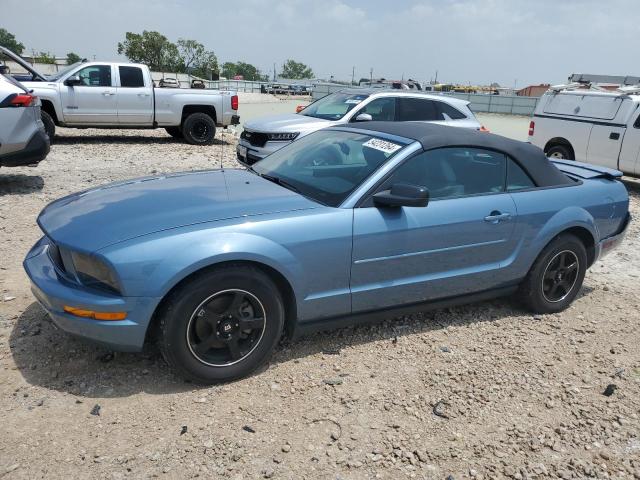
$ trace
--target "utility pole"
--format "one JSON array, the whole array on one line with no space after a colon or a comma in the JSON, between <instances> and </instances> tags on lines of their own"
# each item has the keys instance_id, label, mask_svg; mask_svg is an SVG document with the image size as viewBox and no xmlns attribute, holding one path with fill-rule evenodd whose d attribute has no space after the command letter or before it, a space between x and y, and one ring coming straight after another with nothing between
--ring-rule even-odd
<instances>
[{"instance_id":1,"label":"utility pole","mask_svg":"<svg viewBox=\"0 0 640 480\"><path fill-rule=\"evenodd\" d=\"M351 84L352 86L354 85L355 75L355 66L353 66L352 69L352 80Z\"/></svg>"},{"instance_id":2,"label":"utility pole","mask_svg":"<svg viewBox=\"0 0 640 480\"><path fill-rule=\"evenodd\" d=\"M434 85L435 84L439 83L438 82L438 70L436 70L435 75Z\"/></svg>"},{"instance_id":3,"label":"utility pole","mask_svg":"<svg viewBox=\"0 0 640 480\"><path fill-rule=\"evenodd\" d=\"M370 71L370 86L372 86L373 70L373 68L371 68Z\"/></svg>"},{"instance_id":4,"label":"utility pole","mask_svg":"<svg viewBox=\"0 0 640 480\"><path fill-rule=\"evenodd\" d=\"M273 66L273 82L277 81L276 80L276 64L274 61Z\"/></svg>"}]
</instances>

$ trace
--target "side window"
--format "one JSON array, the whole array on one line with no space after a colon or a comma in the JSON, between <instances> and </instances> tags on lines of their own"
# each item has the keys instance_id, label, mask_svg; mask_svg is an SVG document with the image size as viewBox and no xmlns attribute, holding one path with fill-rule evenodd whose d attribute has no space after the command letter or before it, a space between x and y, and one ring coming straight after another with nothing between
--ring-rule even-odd
<instances>
[{"instance_id":1,"label":"side window","mask_svg":"<svg viewBox=\"0 0 640 480\"><path fill-rule=\"evenodd\" d=\"M83 86L107 87L112 86L111 71L111 66L107 65L93 65L84 68L77 72L77 74L80 78Z\"/></svg>"},{"instance_id":2,"label":"side window","mask_svg":"<svg viewBox=\"0 0 640 480\"><path fill-rule=\"evenodd\" d=\"M395 183L407 183L427 187L432 200L472 195L498 193L504 191L506 171L506 159L504 154L483 149L451 147L433 150L421 153L409 159L396 169L391 176L384 184L382 190L388 188Z\"/></svg>"},{"instance_id":3,"label":"side window","mask_svg":"<svg viewBox=\"0 0 640 480\"><path fill-rule=\"evenodd\" d=\"M640 129L640 115L639 115L634 123L634 128Z\"/></svg>"},{"instance_id":4,"label":"side window","mask_svg":"<svg viewBox=\"0 0 640 480\"><path fill-rule=\"evenodd\" d=\"M124 66L119 66L120 85L123 87L136 88L140 87L144 87L144 80L143 76L142 69L138 67Z\"/></svg>"},{"instance_id":5,"label":"side window","mask_svg":"<svg viewBox=\"0 0 640 480\"><path fill-rule=\"evenodd\" d=\"M443 120L444 118L437 109L436 102L429 100L413 98L398 98L398 121L430 121Z\"/></svg>"},{"instance_id":6,"label":"side window","mask_svg":"<svg viewBox=\"0 0 640 480\"><path fill-rule=\"evenodd\" d=\"M465 119L466 117L465 115L454 107L446 103L442 102L436 102L439 110L442 114L446 114L451 120Z\"/></svg>"},{"instance_id":7,"label":"side window","mask_svg":"<svg viewBox=\"0 0 640 480\"><path fill-rule=\"evenodd\" d=\"M507 166L507 175L506 188L509 192L532 188L536 186L527 173L512 159L508 157Z\"/></svg>"},{"instance_id":8,"label":"side window","mask_svg":"<svg viewBox=\"0 0 640 480\"><path fill-rule=\"evenodd\" d=\"M384 98L379 98L372 101L355 114L355 116L364 113L371 115L374 121L395 121L396 99L392 97L382 97Z\"/></svg>"}]
</instances>

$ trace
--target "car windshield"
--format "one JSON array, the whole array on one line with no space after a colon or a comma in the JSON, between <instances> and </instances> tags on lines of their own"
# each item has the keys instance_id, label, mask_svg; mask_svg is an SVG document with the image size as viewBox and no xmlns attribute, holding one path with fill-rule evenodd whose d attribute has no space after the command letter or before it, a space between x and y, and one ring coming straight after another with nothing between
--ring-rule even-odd
<instances>
[{"instance_id":1,"label":"car windshield","mask_svg":"<svg viewBox=\"0 0 640 480\"><path fill-rule=\"evenodd\" d=\"M68 66L61 70L51 75L47 75L47 78L52 81L56 81L69 72L78 66L82 64L82 62L77 62L73 64Z\"/></svg>"},{"instance_id":2,"label":"car windshield","mask_svg":"<svg viewBox=\"0 0 640 480\"><path fill-rule=\"evenodd\" d=\"M325 205L337 207L367 178L384 163L406 145L402 140L388 140L355 131L343 131L331 129L318 131L293 142L289 145L273 153L255 164L251 170L261 176Z\"/></svg>"},{"instance_id":3,"label":"car windshield","mask_svg":"<svg viewBox=\"0 0 640 480\"><path fill-rule=\"evenodd\" d=\"M351 94L338 92L324 97L311 104L299 113L306 116L329 120L340 120L357 105L367 98L368 94Z\"/></svg>"}]
</instances>

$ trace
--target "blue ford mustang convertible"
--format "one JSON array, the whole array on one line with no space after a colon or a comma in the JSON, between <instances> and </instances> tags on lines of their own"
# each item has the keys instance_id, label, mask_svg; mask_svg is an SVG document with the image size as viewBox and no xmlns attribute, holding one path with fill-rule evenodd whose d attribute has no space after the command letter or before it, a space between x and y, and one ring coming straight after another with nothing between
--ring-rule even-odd
<instances>
[{"instance_id":1,"label":"blue ford mustang convertible","mask_svg":"<svg viewBox=\"0 0 640 480\"><path fill-rule=\"evenodd\" d=\"M325 129L300 139L254 165L251 170L229 169L155 176L107 185L68 196L47 205L37 220L44 234L23 261L36 297L61 329L119 350L139 351L147 339L156 339L168 363L183 376L203 384L243 377L267 360L283 332L290 335L429 308L517 293L526 306L536 312L557 312L566 308L580 291L586 269L620 242L630 220L627 192L615 170L575 162L549 161L538 147L486 133L422 123L369 123Z\"/></svg>"}]
</instances>

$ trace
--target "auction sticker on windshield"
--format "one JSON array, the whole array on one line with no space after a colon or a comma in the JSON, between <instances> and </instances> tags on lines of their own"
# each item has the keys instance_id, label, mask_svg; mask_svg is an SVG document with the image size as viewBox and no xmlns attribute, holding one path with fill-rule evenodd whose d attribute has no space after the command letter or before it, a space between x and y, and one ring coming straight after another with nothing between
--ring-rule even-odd
<instances>
[{"instance_id":1,"label":"auction sticker on windshield","mask_svg":"<svg viewBox=\"0 0 640 480\"><path fill-rule=\"evenodd\" d=\"M345 104L358 104L362 102L362 100L360 99L349 99L345 101Z\"/></svg>"},{"instance_id":2,"label":"auction sticker on windshield","mask_svg":"<svg viewBox=\"0 0 640 480\"><path fill-rule=\"evenodd\" d=\"M365 147L369 147L383 152L389 154L393 153L402 147L402 146L391 142L375 138L372 138L362 145Z\"/></svg>"}]
</instances>

